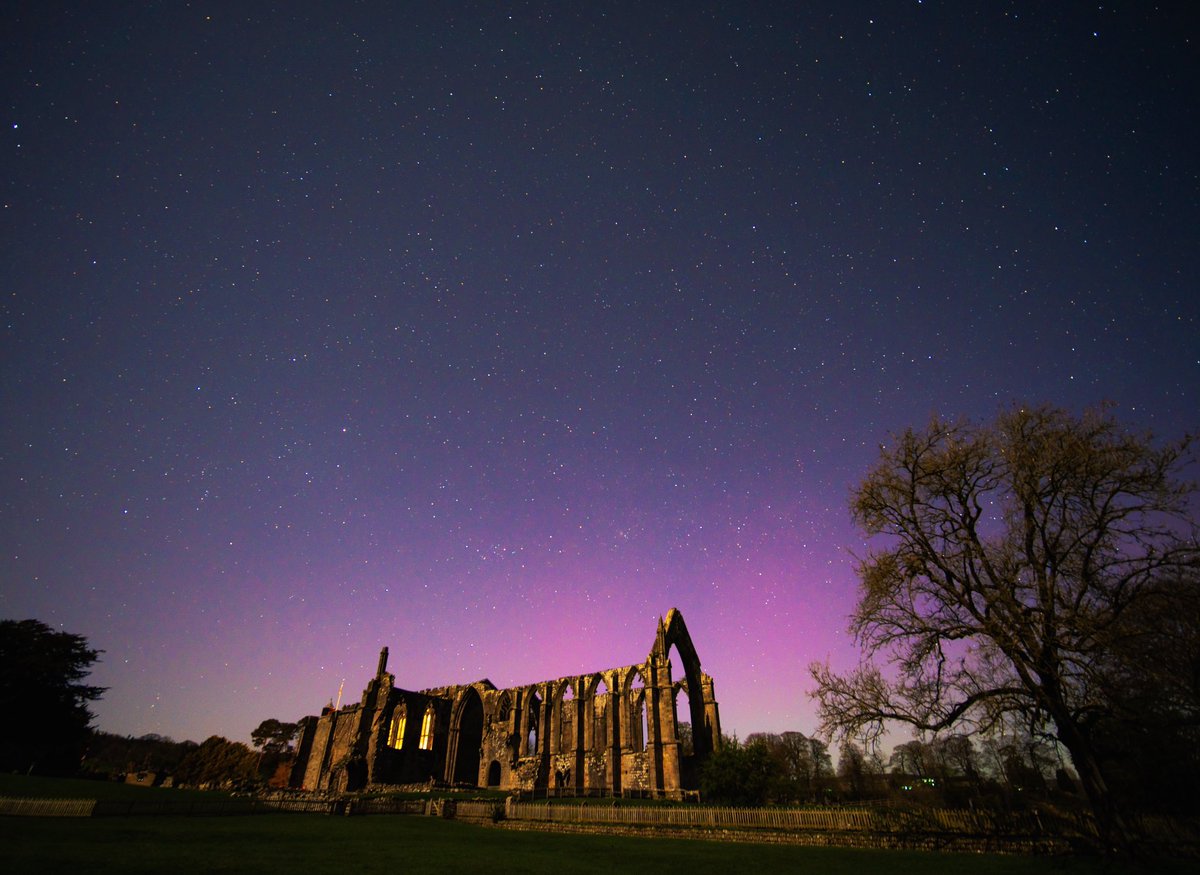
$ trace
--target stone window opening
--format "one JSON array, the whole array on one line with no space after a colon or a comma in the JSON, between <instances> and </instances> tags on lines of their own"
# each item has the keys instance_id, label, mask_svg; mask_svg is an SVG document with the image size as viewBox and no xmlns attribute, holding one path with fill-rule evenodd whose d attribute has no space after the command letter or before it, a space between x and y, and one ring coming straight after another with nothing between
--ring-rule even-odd
<instances>
[{"instance_id":1,"label":"stone window opening","mask_svg":"<svg viewBox=\"0 0 1200 875\"><path fill-rule=\"evenodd\" d=\"M646 690L644 681L639 672L635 672L631 677L629 684L630 735L629 746L633 751L640 752L647 750L649 738L649 719Z\"/></svg>"},{"instance_id":2,"label":"stone window opening","mask_svg":"<svg viewBox=\"0 0 1200 875\"><path fill-rule=\"evenodd\" d=\"M394 749L403 749L404 737L406 725L406 713L402 710L398 710L393 717L389 729L388 746Z\"/></svg>"},{"instance_id":3,"label":"stone window opening","mask_svg":"<svg viewBox=\"0 0 1200 875\"><path fill-rule=\"evenodd\" d=\"M563 752L575 750L578 743L576 725L576 708L573 687L567 683L562 692L559 708L559 729L558 750Z\"/></svg>"},{"instance_id":4,"label":"stone window opening","mask_svg":"<svg viewBox=\"0 0 1200 875\"><path fill-rule=\"evenodd\" d=\"M525 704L527 712L524 737L525 747L524 756L535 756L539 754L538 744L541 739L540 726L540 714L542 706L542 701L536 693L531 692Z\"/></svg>"},{"instance_id":5,"label":"stone window opening","mask_svg":"<svg viewBox=\"0 0 1200 875\"><path fill-rule=\"evenodd\" d=\"M538 754L539 729L536 710L530 716L527 740L527 755L533 756ZM540 704L535 702L533 708Z\"/></svg>"},{"instance_id":6,"label":"stone window opening","mask_svg":"<svg viewBox=\"0 0 1200 875\"><path fill-rule=\"evenodd\" d=\"M421 750L432 750L433 746L434 726L434 713L432 705L425 712L422 724L419 746Z\"/></svg>"},{"instance_id":7,"label":"stone window opening","mask_svg":"<svg viewBox=\"0 0 1200 875\"><path fill-rule=\"evenodd\" d=\"M605 748L611 740L608 731L607 707L609 692L606 684L602 677L598 682L593 692L593 731L594 743L599 750Z\"/></svg>"}]
</instances>

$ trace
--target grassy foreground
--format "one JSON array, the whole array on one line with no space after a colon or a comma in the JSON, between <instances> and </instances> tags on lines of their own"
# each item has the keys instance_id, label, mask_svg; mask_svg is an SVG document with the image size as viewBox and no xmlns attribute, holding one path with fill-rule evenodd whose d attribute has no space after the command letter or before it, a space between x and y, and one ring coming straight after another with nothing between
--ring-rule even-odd
<instances>
[{"instance_id":1,"label":"grassy foreground","mask_svg":"<svg viewBox=\"0 0 1200 875\"><path fill-rule=\"evenodd\" d=\"M967 872L976 875L1117 875L1122 872L1149 873L1192 872L1190 865L1167 866L1161 860L1149 867L1120 867L1094 860L753 845L690 840L510 831L417 816L332 817L308 814L266 814L222 817L146 817L58 818L0 817L0 869L5 873L173 873L297 873L338 871L360 873L519 873L523 875L631 871L722 873L810 872L822 875L936 875ZM213 793L135 787L108 783L0 775L0 796L37 796L47 798L213 798Z\"/></svg>"},{"instance_id":2,"label":"grassy foreground","mask_svg":"<svg viewBox=\"0 0 1200 875\"><path fill-rule=\"evenodd\" d=\"M581 873L626 871L725 873L806 872L838 875L971 873L975 875L1051 875L1088 875L1126 871L1164 872L1161 862L1153 868L1120 869L1087 860L790 847L682 840L508 831L414 815L342 818L292 813L238 817L0 818L0 839L6 873L290 873L342 871L360 873Z\"/></svg>"}]
</instances>

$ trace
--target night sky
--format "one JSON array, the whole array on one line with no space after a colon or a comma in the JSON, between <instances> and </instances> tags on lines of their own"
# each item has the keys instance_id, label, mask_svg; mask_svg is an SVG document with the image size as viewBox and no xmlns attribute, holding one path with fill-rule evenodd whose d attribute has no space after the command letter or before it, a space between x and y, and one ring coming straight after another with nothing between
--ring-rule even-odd
<instances>
[{"instance_id":1,"label":"night sky","mask_svg":"<svg viewBox=\"0 0 1200 875\"><path fill-rule=\"evenodd\" d=\"M859 655L845 631L864 541L849 519L848 496L892 433L940 414L986 419L1018 400L1080 410L1107 400L1126 424L1172 439L1200 425L1200 155L1197 42L1184 14L1145 3L125 3L36 3L3 4L0 316L0 618L37 618L103 648L97 726L114 733L245 739L263 718L294 720L337 698L357 700L385 645L399 686L415 689L487 678L501 688L642 661L653 643L657 618L678 606L716 689L726 732L816 730L808 662L851 668Z\"/></svg>"}]
</instances>

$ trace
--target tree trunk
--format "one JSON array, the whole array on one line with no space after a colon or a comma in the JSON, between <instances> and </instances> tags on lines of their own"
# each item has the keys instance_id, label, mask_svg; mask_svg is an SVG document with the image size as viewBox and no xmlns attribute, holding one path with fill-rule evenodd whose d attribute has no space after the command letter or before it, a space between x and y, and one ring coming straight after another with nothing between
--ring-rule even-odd
<instances>
[{"instance_id":1,"label":"tree trunk","mask_svg":"<svg viewBox=\"0 0 1200 875\"><path fill-rule=\"evenodd\" d=\"M1091 743L1079 726L1068 717L1054 719L1059 740L1070 754L1096 820L1099 837L1107 852L1125 852L1131 845L1131 836L1127 824L1110 791Z\"/></svg>"}]
</instances>

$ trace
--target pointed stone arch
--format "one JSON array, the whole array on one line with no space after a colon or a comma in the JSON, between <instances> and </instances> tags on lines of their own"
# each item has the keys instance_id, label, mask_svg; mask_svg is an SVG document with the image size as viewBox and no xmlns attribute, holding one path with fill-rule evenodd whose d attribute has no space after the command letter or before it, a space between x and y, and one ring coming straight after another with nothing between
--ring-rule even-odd
<instances>
[{"instance_id":1,"label":"pointed stone arch","mask_svg":"<svg viewBox=\"0 0 1200 875\"><path fill-rule=\"evenodd\" d=\"M520 738L520 756L538 756L543 740L542 712L543 698L539 693L539 687L535 686L523 687L522 696Z\"/></svg>"},{"instance_id":2,"label":"pointed stone arch","mask_svg":"<svg viewBox=\"0 0 1200 875\"><path fill-rule=\"evenodd\" d=\"M403 749L407 725L407 705L402 700L393 710L388 729L387 747L397 750Z\"/></svg>"},{"instance_id":3,"label":"pointed stone arch","mask_svg":"<svg viewBox=\"0 0 1200 875\"><path fill-rule=\"evenodd\" d=\"M651 684L646 670L641 666L631 666L626 672L623 679L621 699L623 703L622 713L623 717L622 745L627 748L636 752L646 751L652 743L651 734Z\"/></svg>"},{"instance_id":4,"label":"pointed stone arch","mask_svg":"<svg viewBox=\"0 0 1200 875\"><path fill-rule=\"evenodd\" d=\"M684 678L672 679L686 684L690 721L692 725L694 751L697 756L702 758L712 752L719 740L719 726L715 726L706 706L705 683L706 676L701 669L700 661L681 613L673 607L661 623L651 656L652 660L657 658L664 664L670 663L670 652L673 648L679 656ZM710 678L706 688L711 689ZM715 702L711 705L715 710Z\"/></svg>"},{"instance_id":5,"label":"pointed stone arch","mask_svg":"<svg viewBox=\"0 0 1200 875\"><path fill-rule=\"evenodd\" d=\"M568 677L562 679L555 685L551 705L551 753L564 753L573 752L583 745L580 704L582 700L578 695L579 678Z\"/></svg>"},{"instance_id":6,"label":"pointed stone arch","mask_svg":"<svg viewBox=\"0 0 1200 875\"><path fill-rule=\"evenodd\" d=\"M615 671L592 674L588 686L587 705L590 709L591 739L589 747L596 749L610 749L619 743L619 725L617 704L619 700L619 687Z\"/></svg>"},{"instance_id":7,"label":"pointed stone arch","mask_svg":"<svg viewBox=\"0 0 1200 875\"><path fill-rule=\"evenodd\" d=\"M484 711L482 699L478 690L473 685L465 688L459 697L451 717L447 758L447 770L446 779L453 784L468 784L477 787L480 777L481 748L484 726Z\"/></svg>"},{"instance_id":8,"label":"pointed stone arch","mask_svg":"<svg viewBox=\"0 0 1200 875\"><path fill-rule=\"evenodd\" d=\"M422 718L421 731L418 746L420 750L427 751L432 751L434 746L434 739L437 728L437 716L436 709L432 701L427 704Z\"/></svg>"}]
</instances>

